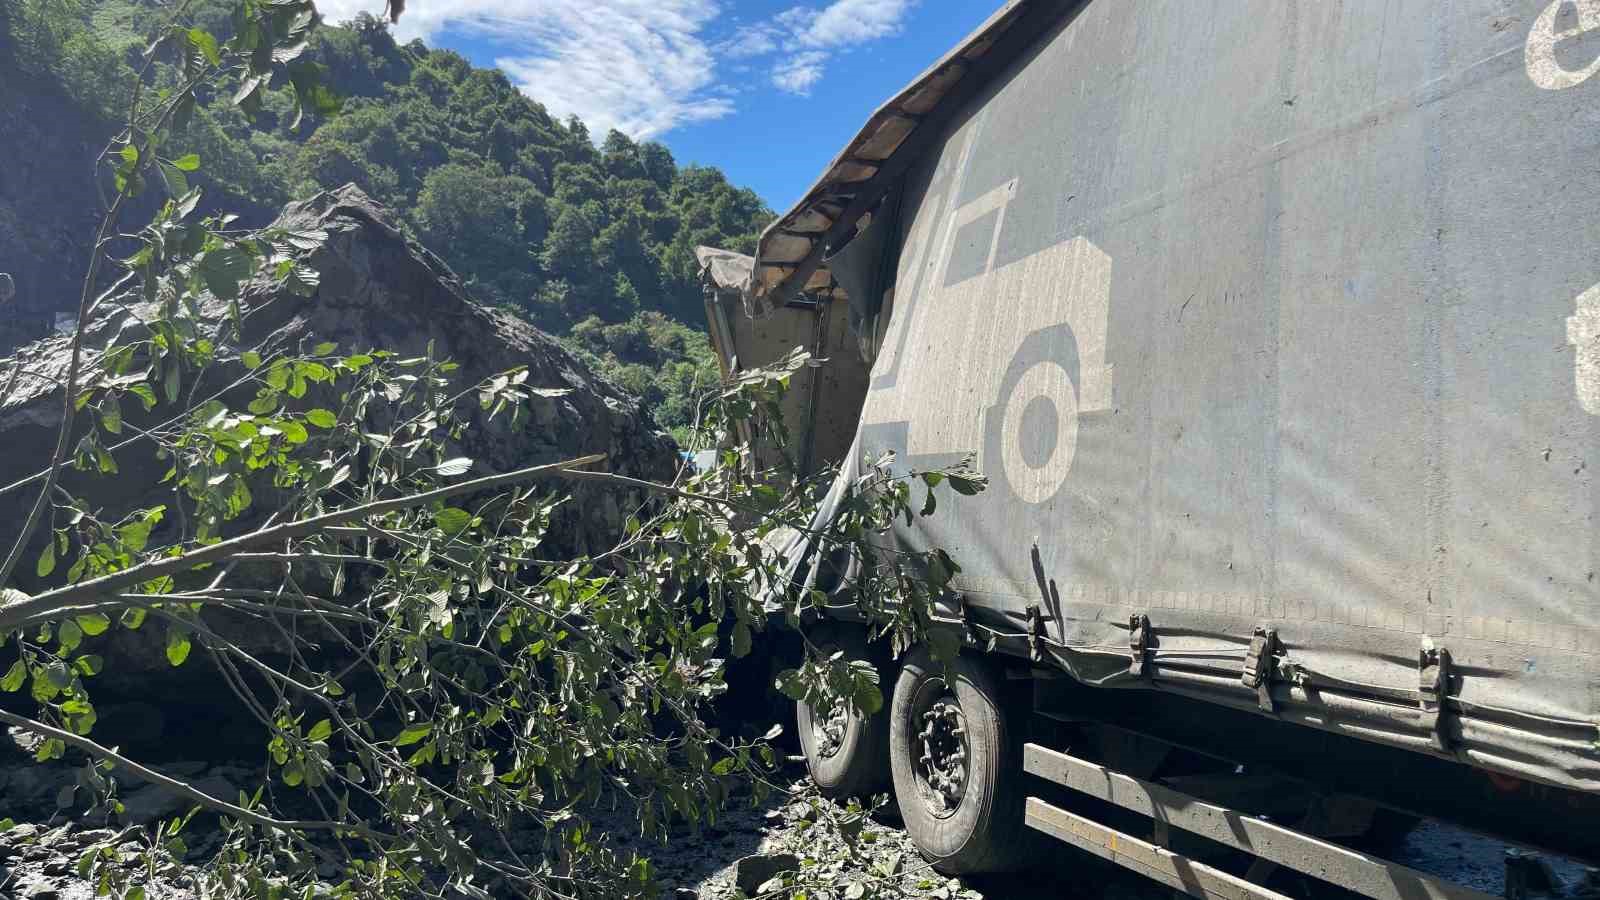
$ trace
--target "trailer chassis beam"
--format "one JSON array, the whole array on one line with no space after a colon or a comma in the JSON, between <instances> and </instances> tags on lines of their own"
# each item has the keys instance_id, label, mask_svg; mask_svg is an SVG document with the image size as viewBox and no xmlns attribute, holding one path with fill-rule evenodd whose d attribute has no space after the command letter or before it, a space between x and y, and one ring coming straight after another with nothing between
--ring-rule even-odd
<instances>
[{"instance_id":1,"label":"trailer chassis beam","mask_svg":"<svg viewBox=\"0 0 1600 900\"><path fill-rule=\"evenodd\" d=\"M1290 900L1284 895L1262 888L1243 879L1171 851L1030 797L1026 803L1027 825L1051 836L1194 897L1210 900Z\"/></svg>"},{"instance_id":2,"label":"trailer chassis beam","mask_svg":"<svg viewBox=\"0 0 1600 900\"><path fill-rule=\"evenodd\" d=\"M1134 778L1038 744L1027 744L1024 755L1024 771L1047 780L1266 861L1318 878L1375 900L1495 900L1490 895L1442 880L1405 866L1345 848L1277 824L1187 795L1150 781ZM1027 824L1197 897L1278 897L1245 881L1109 829L1032 797L1027 800ZM1168 876L1175 874L1196 874L1179 885L1173 883ZM1202 868L1226 881L1199 879ZM1233 893L1242 884L1259 893Z\"/></svg>"}]
</instances>

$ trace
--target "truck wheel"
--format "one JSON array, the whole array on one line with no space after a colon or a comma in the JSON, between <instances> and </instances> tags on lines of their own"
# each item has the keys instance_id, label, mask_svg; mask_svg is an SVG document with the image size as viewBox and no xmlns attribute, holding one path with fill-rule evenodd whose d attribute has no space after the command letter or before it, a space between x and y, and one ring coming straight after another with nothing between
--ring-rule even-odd
<instances>
[{"instance_id":1,"label":"truck wheel","mask_svg":"<svg viewBox=\"0 0 1600 900\"><path fill-rule=\"evenodd\" d=\"M1008 714L1004 680L985 661L965 655L942 667L922 648L906 659L896 684L890 714L890 758L896 797L907 832L936 870L951 875L1009 870L1022 866L1033 843L1024 822L1024 798L1020 735L1014 730L1020 721Z\"/></svg>"},{"instance_id":2,"label":"truck wheel","mask_svg":"<svg viewBox=\"0 0 1600 900\"><path fill-rule=\"evenodd\" d=\"M890 782L888 751L888 704L871 716L864 716L841 702L828 710L815 709L803 700L797 704L797 731L811 777L824 795L833 798L869 796L887 789ZM843 649L847 660L861 659L871 661L878 669L880 690L886 690L892 673L887 653L870 647L860 628L830 627L813 637L813 642L827 654Z\"/></svg>"}]
</instances>

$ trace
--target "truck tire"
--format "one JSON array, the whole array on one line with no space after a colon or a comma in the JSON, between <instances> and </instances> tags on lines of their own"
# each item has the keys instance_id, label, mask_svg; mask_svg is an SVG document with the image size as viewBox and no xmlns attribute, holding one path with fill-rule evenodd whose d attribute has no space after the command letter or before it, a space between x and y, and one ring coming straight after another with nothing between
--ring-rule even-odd
<instances>
[{"instance_id":1,"label":"truck tire","mask_svg":"<svg viewBox=\"0 0 1600 900\"><path fill-rule=\"evenodd\" d=\"M810 775L822 793L829 798L863 797L888 790L890 783L888 744L888 702L870 717L844 706L828 711L814 709L805 701L798 701L796 710L798 735ZM886 692L892 682L892 666L887 652L870 647L861 628L828 626L813 637L811 641L826 653L843 650L846 659L871 661L878 670L880 690Z\"/></svg>"},{"instance_id":2,"label":"truck tire","mask_svg":"<svg viewBox=\"0 0 1600 900\"><path fill-rule=\"evenodd\" d=\"M1019 719L1007 697L1006 682L989 662L965 654L943 667L924 649L918 649L904 662L895 687L890 716L890 760L897 800L907 833L936 870L949 875L1003 871L1022 867L1035 843L1024 823L1024 792Z\"/></svg>"}]
</instances>

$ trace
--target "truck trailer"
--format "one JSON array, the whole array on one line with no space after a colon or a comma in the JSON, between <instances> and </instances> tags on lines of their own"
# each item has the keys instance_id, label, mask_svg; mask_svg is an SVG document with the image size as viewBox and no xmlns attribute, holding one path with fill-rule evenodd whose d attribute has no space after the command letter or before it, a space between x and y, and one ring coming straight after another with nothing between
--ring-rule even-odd
<instances>
[{"instance_id":1,"label":"truck trailer","mask_svg":"<svg viewBox=\"0 0 1600 900\"><path fill-rule=\"evenodd\" d=\"M1600 864L1600 217L1600 0L1375 1L1012 0L869 118L802 200L765 231L753 259L704 253L711 332L729 373L803 344L822 362L797 382L793 414L810 463L855 478L865 455L893 451L896 467L927 470L974 455L990 489L895 530L904 547L945 549L962 567L941 617L965 642L959 661L942 667L921 651L888 660L853 622L846 584L826 610L837 647L879 664L888 703L879 715L800 709L801 741L817 783L838 794L892 788L911 836L941 871L960 873L1026 864L1044 833L1202 897L1278 897L1270 872L1293 870L1373 898L1485 896L1384 859L1382 837L1421 818L1442 819L1534 849ZM815 553L795 577L826 580Z\"/></svg>"}]
</instances>

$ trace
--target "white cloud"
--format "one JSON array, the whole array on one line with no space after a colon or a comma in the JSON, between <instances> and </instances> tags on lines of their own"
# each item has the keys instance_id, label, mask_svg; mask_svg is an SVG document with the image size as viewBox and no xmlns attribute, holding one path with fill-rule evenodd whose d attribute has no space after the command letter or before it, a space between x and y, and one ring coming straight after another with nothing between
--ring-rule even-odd
<instances>
[{"instance_id":1,"label":"white cloud","mask_svg":"<svg viewBox=\"0 0 1600 900\"><path fill-rule=\"evenodd\" d=\"M828 62L837 51L895 35L902 30L905 19L919 0L837 0L823 7L795 6L775 16L769 27L784 35L784 54L774 62L771 73L772 83L781 90L801 96L808 96L813 86L824 76Z\"/></svg>"},{"instance_id":2,"label":"white cloud","mask_svg":"<svg viewBox=\"0 0 1600 900\"><path fill-rule=\"evenodd\" d=\"M780 42L784 37L784 32L773 23L761 23L756 25L741 27L729 38L717 44L714 50L719 58L744 59L769 54L779 49Z\"/></svg>"},{"instance_id":3,"label":"white cloud","mask_svg":"<svg viewBox=\"0 0 1600 900\"><path fill-rule=\"evenodd\" d=\"M718 62L731 63L736 76L748 63L762 66L777 89L805 97L824 76L832 57L842 50L897 34L917 0L834 0L830 3L795 6L766 21L743 25L716 41L711 33L730 0L430 0L410 3L393 32L402 43L418 36L432 43L446 30L484 38L503 51L494 62L526 93L559 116L579 115L598 142L613 127L639 139L653 138L681 125L732 115L737 87L718 78ZM383 0L319 0L319 8L330 21L343 21L361 12L383 14Z\"/></svg>"},{"instance_id":4,"label":"white cloud","mask_svg":"<svg viewBox=\"0 0 1600 900\"><path fill-rule=\"evenodd\" d=\"M808 96L815 83L821 80L829 54L823 51L805 51L783 57L775 64L771 73L771 82L781 90L801 96Z\"/></svg>"},{"instance_id":5,"label":"white cloud","mask_svg":"<svg viewBox=\"0 0 1600 900\"><path fill-rule=\"evenodd\" d=\"M417 36L430 40L445 29L486 38L506 51L494 61L523 91L560 117L575 114L585 121L597 141L612 127L639 139L653 138L680 125L723 117L735 111L732 103L716 91L716 61L702 34L719 12L717 0L432 0L410 3L394 31L401 42ZM374 0L324 0L318 5L327 17L336 21L382 5Z\"/></svg>"},{"instance_id":6,"label":"white cloud","mask_svg":"<svg viewBox=\"0 0 1600 900\"><path fill-rule=\"evenodd\" d=\"M826 48L843 47L872 41L899 34L905 18L915 4L915 0L838 0L814 14L805 30L798 35L800 43L809 47Z\"/></svg>"}]
</instances>

